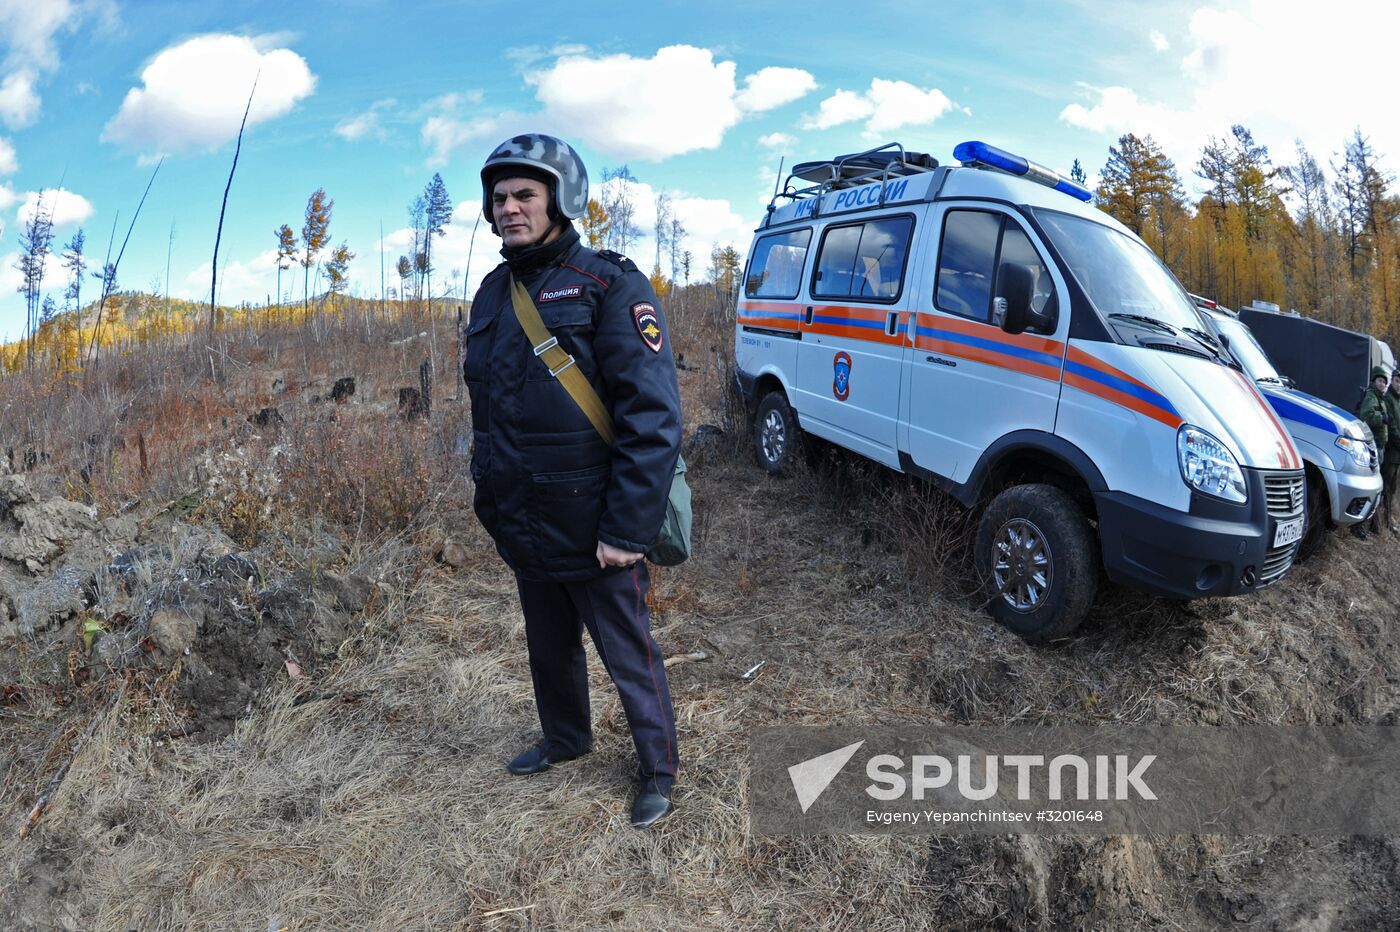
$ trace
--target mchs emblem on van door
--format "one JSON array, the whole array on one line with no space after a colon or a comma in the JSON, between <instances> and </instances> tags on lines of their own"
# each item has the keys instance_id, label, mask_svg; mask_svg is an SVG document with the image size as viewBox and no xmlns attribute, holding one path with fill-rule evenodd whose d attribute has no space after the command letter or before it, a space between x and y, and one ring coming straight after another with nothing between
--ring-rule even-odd
<instances>
[{"instance_id":1,"label":"mchs emblem on van door","mask_svg":"<svg viewBox=\"0 0 1400 932\"><path fill-rule=\"evenodd\" d=\"M852 364L851 356L844 352L837 352L833 359L834 369L833 394L839 400L844 402L849 398L850 390L850 380Z\"/></svg>"}]
</instances>

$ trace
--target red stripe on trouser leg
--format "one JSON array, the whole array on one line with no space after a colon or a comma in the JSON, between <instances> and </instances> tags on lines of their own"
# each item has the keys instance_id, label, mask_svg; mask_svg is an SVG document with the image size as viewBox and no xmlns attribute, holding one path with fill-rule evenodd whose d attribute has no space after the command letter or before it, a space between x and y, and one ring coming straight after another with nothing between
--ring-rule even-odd
<instances>
[{"instance_id":1,"label":"red stripe on trouser leg","mask_svg":"<svg viewBox=\"0 0 1400 932\"><path fill-rule=\"evenodd\" d=\"M631 568L635 597L634 620L638 627L647 648L647 658L648 670L651 676L653 688L659 706L663 705L661 690L655 674L653 653L651 649L652 638L642 621L641 615L643 602L638 571L635 565ZM674 772L675 765L673 752L669 735L667 735L666 742L667 765Z\"/></svg>"}]
</instances>

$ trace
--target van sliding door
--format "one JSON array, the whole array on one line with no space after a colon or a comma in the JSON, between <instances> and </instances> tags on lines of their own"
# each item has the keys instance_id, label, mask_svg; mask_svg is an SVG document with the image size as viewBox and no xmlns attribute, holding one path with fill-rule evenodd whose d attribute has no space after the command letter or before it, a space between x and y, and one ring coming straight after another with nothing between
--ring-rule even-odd
<instances>
[{"instance_id":1,"label":"van sliding door","mask_svg":"<svg viewBox=\"0 0 1400 932\"><path fill-rule=\"evenodd\" d=\"M940 234L922 241L935 243L917 302L916 326L911 331L901 418L908 433L900 441L916 464L959 483L966 481L983 452L1001 437L1016 430L1054 431L1070 314L1063 281L1016 215L994 205L932 206L926 223ZM997 293L997 270L1004 261L1029 266L1036 280L1034 301L1039 309L1059 310L1054 333L1010 335L991 322L992 302Z\"/></svg>"},{"instance_id":2,"label":"van sliding door","mask_svg":"<svg viewBox=\"0 0 1400 932\"><path fill-rule=\"evenodd\" d=\"M809 289L809 303L803 307L795 401L805 429L888 465L897 466L897 421L903 377L902 365L911 289L905 285L913 264L909 247L920 209L828 225L822 233Z\"/></svg>"}]
</instances>

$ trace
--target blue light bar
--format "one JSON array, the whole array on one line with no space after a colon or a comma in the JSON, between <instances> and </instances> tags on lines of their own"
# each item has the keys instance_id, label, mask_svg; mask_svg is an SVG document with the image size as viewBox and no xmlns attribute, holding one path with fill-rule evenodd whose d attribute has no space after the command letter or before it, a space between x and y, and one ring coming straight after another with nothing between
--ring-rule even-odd
<instances>
[{"instance_id":1,"label":"blue light bar","mask_svg":"<svg viewBox=\"0 0 1400 932\"><path fill-rule=\"evenodd\" d=\"M954 157L966 165L983 165L1037 182L1086 202L1090 201L1094 195L1088 189L1053 170L994 146L978 141L966 141L954 148Z\"/></svg>"}]
</instances>

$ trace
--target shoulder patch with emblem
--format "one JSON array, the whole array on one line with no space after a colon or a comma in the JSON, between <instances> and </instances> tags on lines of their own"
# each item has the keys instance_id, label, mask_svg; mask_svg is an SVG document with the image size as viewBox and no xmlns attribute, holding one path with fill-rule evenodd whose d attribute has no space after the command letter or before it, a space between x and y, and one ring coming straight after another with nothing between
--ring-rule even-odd
<instances>
[{"instance_id":1,"label":"shoulder patch with emblem","mask_svg":"<svg viewBox=\"0 0 1400 932\"><path fill-rule=\"evenodd\" d=\"M633 305L632 310L635 324L645 344L654 352L660 352L663 340L663 335L660 325L660 320L654 305L648 302L640 302Z\"/></svg>"}]
</instances>

